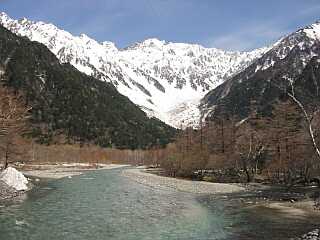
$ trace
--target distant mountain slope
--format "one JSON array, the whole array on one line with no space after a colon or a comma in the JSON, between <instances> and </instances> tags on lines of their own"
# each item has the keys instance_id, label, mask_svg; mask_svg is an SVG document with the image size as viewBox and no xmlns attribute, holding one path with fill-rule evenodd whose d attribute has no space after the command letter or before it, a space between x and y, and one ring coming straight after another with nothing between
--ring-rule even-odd
<instances>
[{"instance_id":1,"label":"distant mountain slope","mask_svg":"<svg viewBox=\"0 0 320 240\"><path fill-rule=\"evenodd\" d=\"M126 97L119 94L112 84L97 80L82 73L69 64L60 64L59 60L43 45L15 35L0 25L0 79L9 86L24 93L26 97L26 102L32 106L32 122L34 129L33 133L41 142L50 142L54 136L63 133L68 139L83 142L92 142L104 146L114 146L120 148L144 148L152 145L168 143L175 133L174 129L155 119L151 119Z\"/></svg>"},{"instance_id":2,"label":"distant mountain slope","mask_svg":"<svg viewBox=\"0 0 320 240\"><path fill-rule=\"evenodd\" d=\"M279 41L265 54L246 69L207 94L202 101L202 114L205 116L211 116L219 114L223 111L229 114L234 114L242 118L247 117L250 111L250 102L254 101L258 106L261 112L271 112L271 105L283 97L284 93L281 89L294 87L306 103L311 102L308 98L308 92L319 88L320 84L319 74L316 78L316 72L313 72L309 69L316 69L319 62L320 50L320 21L316 23L295 32ZM311 81L310 73L314 74Z\"/></svg>"},{"instance_id":3,"label":"distant mountain slope","mask_svg":"<svg viewBox=\"0 0 320 240\"><path fill-rule=\"evenodd\" d=\"M68 62L84 73L91 75L103 81L111 82L121 94L126 96L151 116L155 116L169 124L176 126L192 124L197 126L200 116L198 107L200 100L206 93L246 67L253 61L261 56L268 48L259 49L251 52L228 52L212 48L205 48L199 45L178 43L169 43L155 39L149 39L124 49L117 49L113 43L109 42L99 43L85 35L77 37L50 24L30 21L26 19L14 20L3 13L0 16L0 24L16 34L27 37L31 40L43 43L64 63ZM193 115L186 114L191 111Z\"/></svg>"}]
</instances>

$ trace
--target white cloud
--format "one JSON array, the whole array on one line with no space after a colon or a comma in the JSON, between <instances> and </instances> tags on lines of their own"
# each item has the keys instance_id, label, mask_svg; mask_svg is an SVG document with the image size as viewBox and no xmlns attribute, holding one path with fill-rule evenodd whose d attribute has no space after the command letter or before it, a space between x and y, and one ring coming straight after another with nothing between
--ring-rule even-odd
<instances>
[{"instance_id":1,"label":"white cloud","mask_svg":"<svg viewBox=\"0 0 320 240\"><path fill-rule=\"evenodd\" d=\"M320 4L315 6L314 6L303 9L301 9L301 11L299 13L300 16L309 16L320 12Z\"/></svg>"},{"instance_id":2,"label":"white cloud","mask_svg":"<svg viewBox=\"0 0 320 240\"><path fill-rule=\"evenodd\" d=\"M207 41L207 45L211 47L219 48L227 50L237 50L241 51L250 50L258 47L262 47L261 44L270 44L290 32L290 30L285 28L278 27L273 24L261 24L257 25L248 27L244 27L240 30L234 33L211 38Z\"/></svg>"},{"instance_id":3,"label":"white cloud","mask_svg":"<svg viewBox=\"0 0 320 240\"><path fill-rule=\"evenodd\" d=\"M240 28L240 30L233 33L210 38L206 41L206 45L210 47L220 48L227 50L237 50L242 51L251 50L260 47L266 46L267 44L271 44L282 37L298 29L286 27L290 24L290 21L294 21L301 18L314 15L320 11L320 4L314 6L310 7L302 8L300 10L290 17L288 17L283 21L274 19L274 20L263 22L265 23L255 23L245 27Z\"/></svg>"},{"instance_id":4,"label":"white cloud","mask_svg":"<svg viewBox=\"0 0 320 240\"><path fill-rule=\"evenodd\" d=\"M213 38L209 40L207 45L210 47L222 49L227 50L240 50L238 51L246 50L252 47L252 43L249 42L245 40L242 36L228 35L223 35L225 36L220 36L216 38Z\"/></svg>"}]
</instances>

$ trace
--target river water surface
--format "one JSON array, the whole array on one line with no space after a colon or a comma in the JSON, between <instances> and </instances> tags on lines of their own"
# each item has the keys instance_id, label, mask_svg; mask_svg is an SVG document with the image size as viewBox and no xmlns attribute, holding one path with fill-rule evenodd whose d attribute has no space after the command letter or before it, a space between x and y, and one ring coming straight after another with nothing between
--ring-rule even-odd
<instances>
[{"instance_id":1,"label":"river water surface","mask_svg":"<svg viewBox=\"0 0 320 240\"><path fill-rule=\"evenodd\" d=\"M273 239L277 240L286 239L311 230L318 219L298 217L292 218L283 216L275 211L264 208L241 208L237 201L229 201L225 196L200 196L167 189L156 189L141 185L121 176L121 169L115 170L104 170L88 172L83 175L59 180L52 180L42 183L20 199L9 202L0 203L0 240L47 240L98 240L102 239L111 240L158 240L166 239L171 240L182 239L191 240L224 239L228 240L239 239Z\"/></svg>"}]
</instances>

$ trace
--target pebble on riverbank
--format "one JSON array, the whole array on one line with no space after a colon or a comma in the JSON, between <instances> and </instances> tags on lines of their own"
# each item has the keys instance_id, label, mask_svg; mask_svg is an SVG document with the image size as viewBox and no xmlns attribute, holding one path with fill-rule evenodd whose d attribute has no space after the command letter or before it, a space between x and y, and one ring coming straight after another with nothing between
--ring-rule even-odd
<instances>
[{"instance_id":1,"label":"pebble on riverbank","mask_svg":"<svg viewBox=\"0 0 320 240\"><path fill-rule=\"evenodd\" d=\"M299 238L291 239L294 240L320 240L320 230L318 229L315 230L306 234Z\"/></svg>"}]
</instances>

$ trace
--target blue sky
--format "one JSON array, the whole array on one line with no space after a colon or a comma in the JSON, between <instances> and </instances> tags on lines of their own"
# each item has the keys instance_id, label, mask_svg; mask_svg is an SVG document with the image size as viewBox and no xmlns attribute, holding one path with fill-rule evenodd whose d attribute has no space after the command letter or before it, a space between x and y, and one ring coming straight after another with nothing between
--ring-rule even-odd
<instances>
[{"instance_id":1,"label":"blue sky","mask_svg":"<svg viewBox=\"0 0 320 240\"><path fill-rule=\"evenodd\" d=\"M40 20L52 23L76 35L84 33L99 41L113 41L119 47L125 47L142 40L153 37L168 41L177 42L199 43L207 47L215 47L230 50L248 50L270 44L286 34L320 19L320 0L0 0L1 11L5 12L15 19L26 17L33 20Z\"/></svg>"}]
</instances>

